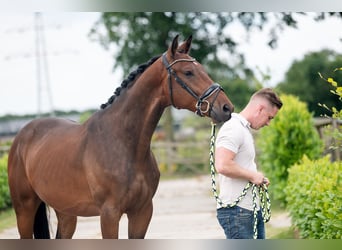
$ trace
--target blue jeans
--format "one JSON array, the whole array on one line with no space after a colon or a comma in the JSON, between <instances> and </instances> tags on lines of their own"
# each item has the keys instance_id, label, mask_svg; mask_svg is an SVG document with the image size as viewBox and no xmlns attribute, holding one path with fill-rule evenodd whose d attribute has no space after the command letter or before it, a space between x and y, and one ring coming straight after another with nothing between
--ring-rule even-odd
<instances>
[{"instance_id":1,"label":"blue jeans","mask_svg":"<svg viewBox=\"0 0 342 250\"><path fill-rule=\"evenodd\" d=\"M254 220L253 211L242 208L238 206L235 206L230 208L221 208L217 210L217 218L225 233L227 239L253 239L254 234L253 230ZM259 210L257 214L257 239L265 239L265 227L262 216L261 210Z\"/></svg>"}]
</instances>

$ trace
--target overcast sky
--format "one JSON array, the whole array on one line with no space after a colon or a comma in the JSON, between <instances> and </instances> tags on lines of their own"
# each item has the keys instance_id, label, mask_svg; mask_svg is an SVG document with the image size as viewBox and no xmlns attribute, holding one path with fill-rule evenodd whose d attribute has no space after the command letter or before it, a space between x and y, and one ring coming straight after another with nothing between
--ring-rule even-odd
<instances>
[{"instance_id":1,"label":"overcast sky","mask_svg":"<svg viewBox=\"0 0 342 250\"><path fill-rule=\"evenodd\" d=\"M52 95L53 109L66 110L74 109L82 111L91 108L97 108L106 101L121 81L122 77L121 72L112 72L113 60L112 55L101 47L98 43L90 41L88 37L89 30L99 17L100 13L74 12L55 12L51 13L43 13L42 18L44 22L47 53L48 70ZM0 13L0 116L6 114L17 114L36 113L38 109L37 72L35 50L34 13L17 12L19 13ZM330 48L342 54L341 32L342 24L340 18L317 23L304 18L299 24L299 30L287 29L281 34L277 50L272 50L267 47L268 34L264 32L254 32L250 38L249 43L244 42L240 49L245 54L248 65L254 69L259 68L264 72L268 71L272 77L271 81L267 84L271 86L282 80L285 73L294 60L303 58L304 54L313 51L318 51L324 48ZM42 99L42 111L48 111L50 107L46 82L43 80ZM237 25L229 30L243 42L245 35L242 28Z\"/></svg>"}]
</instances>

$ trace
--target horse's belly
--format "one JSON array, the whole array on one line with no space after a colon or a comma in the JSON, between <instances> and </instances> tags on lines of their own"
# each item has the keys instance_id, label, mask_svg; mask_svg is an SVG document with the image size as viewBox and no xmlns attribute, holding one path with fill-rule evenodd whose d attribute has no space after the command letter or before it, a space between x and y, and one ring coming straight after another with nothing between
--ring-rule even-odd
<instances>
[{"instance_id":1,"label":"horse's belly","mask_svg":"<svg viewBox=\"0 0 342 250\"><path fill-rule=\"evenodd\" d=\"M98 207L93 204L85 202L86 203L79 203L69 207L61 207L56 204L55 206L51 205L51 206L59 212L63 214L74 216L82 216L86 217L93 216L97 216L100 214L99 209Z\"/></svg>"}]
</instances>

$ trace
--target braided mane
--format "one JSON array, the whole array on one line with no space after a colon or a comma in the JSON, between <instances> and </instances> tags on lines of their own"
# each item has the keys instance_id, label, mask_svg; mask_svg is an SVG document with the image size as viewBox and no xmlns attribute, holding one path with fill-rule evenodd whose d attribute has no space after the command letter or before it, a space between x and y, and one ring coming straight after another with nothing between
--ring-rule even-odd
<instances>
[{"instance_id":1,"label":"braided mane","mask_svg":"<svg viewBox=\"0 0 342 250\"><path fill-rule=\"evenodd\" d=\"M135 83L135 82L142 73L151 65L160 57L160 55L152 58L147 62L138 66L138 68L130 73L126 79L122 81L121 86L119 87L115 90L113 95L108 99L107 103L105 103L100 106L101 109L105 109L108 106L112 104L117 96L119 96L122 90L127 88L128 86L131 82Z\"/></svg>"}]
</instances>

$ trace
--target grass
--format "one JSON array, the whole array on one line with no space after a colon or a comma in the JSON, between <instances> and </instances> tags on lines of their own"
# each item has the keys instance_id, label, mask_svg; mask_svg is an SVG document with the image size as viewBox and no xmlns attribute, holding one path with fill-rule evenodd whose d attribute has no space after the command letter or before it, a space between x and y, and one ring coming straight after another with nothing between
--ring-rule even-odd
<instances>
[{"instance_id":1,"label":"grass","mask_svg":"<svg viewBox=\"0 0 342 250\"><path fill-rule=\"evenodd\" d=\"M0 211L0 232L1 232L6 229L9 228L16 226L16 221L15 214L13 209L7 209L9 210Z\"/></svg>"},{"instance_id":2,"label":"grass","mask_svg":"<svg viewBox=\"0 0 342 250\"><path fill-rule=\"evenodd\" d=\"M292 226L288 227L273 227L267 224L266 225L266 238L269 239L295 239L295 233Z\"/></svg>"},{"instance_id":3,"label":"grass","mask_svg":"<svg viewBox=\"0 0 342 250\"><path fill-rule=\"evenodd\" d=\"M284 229L280 231L276 234L269 238L270 239L296 239L295 233L293 229L291 228L287 228L285 231Z\"/></svg>"}]
</instances>

